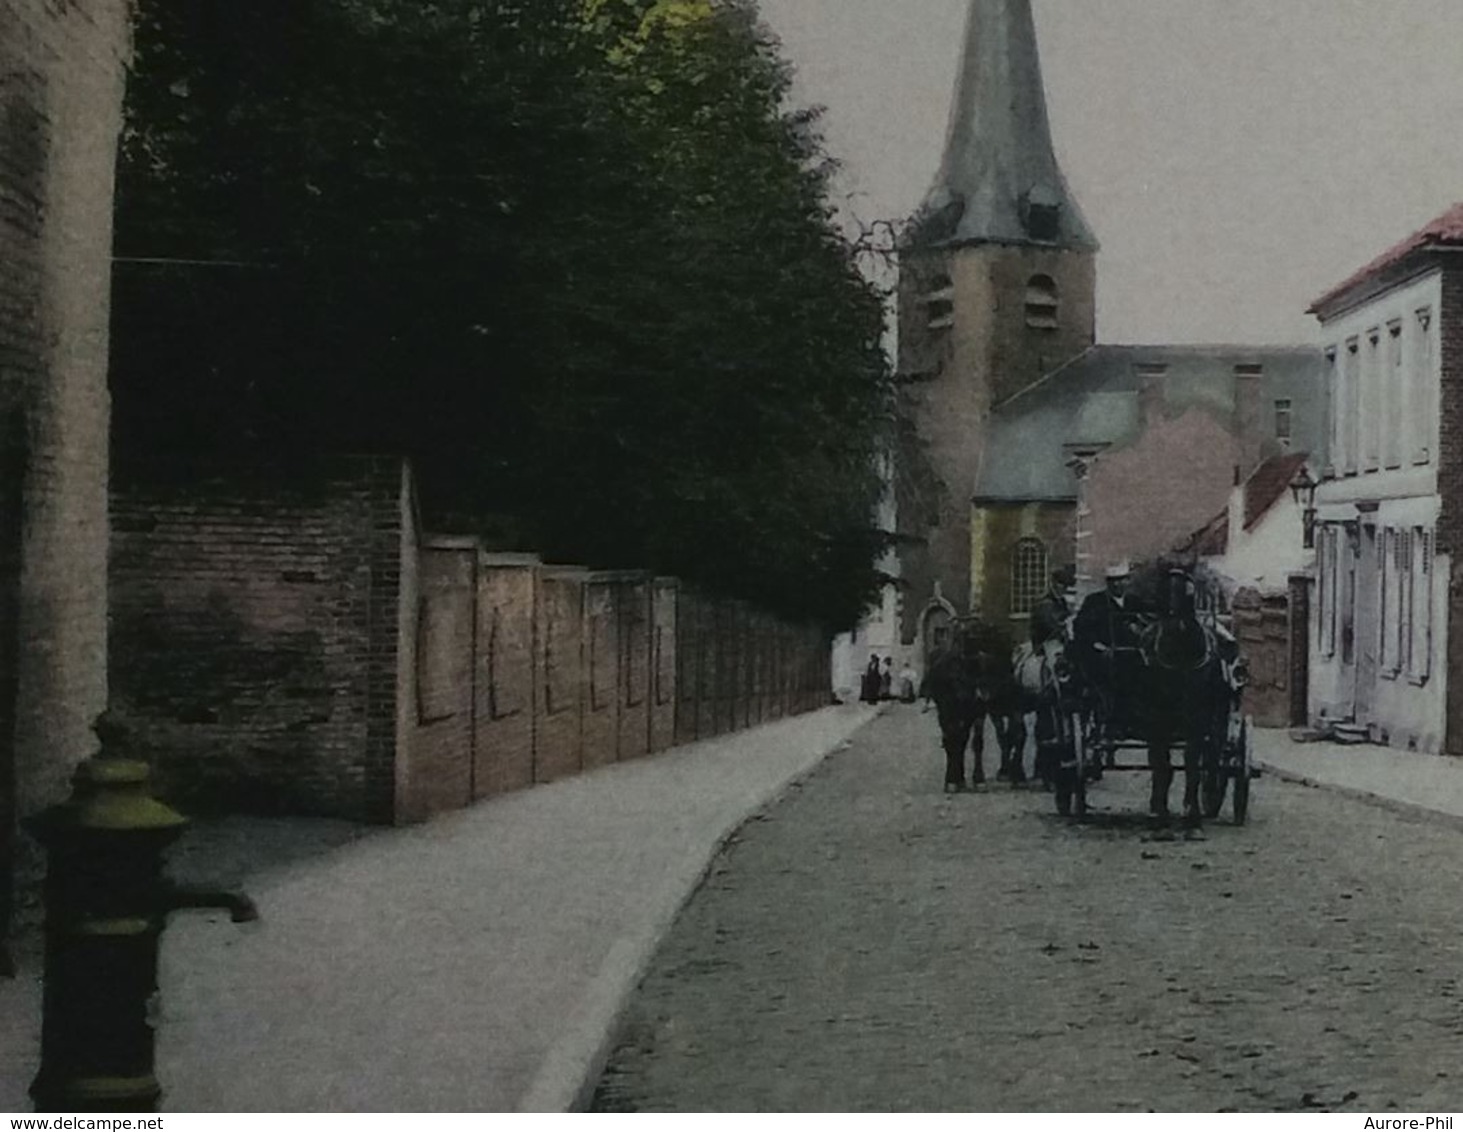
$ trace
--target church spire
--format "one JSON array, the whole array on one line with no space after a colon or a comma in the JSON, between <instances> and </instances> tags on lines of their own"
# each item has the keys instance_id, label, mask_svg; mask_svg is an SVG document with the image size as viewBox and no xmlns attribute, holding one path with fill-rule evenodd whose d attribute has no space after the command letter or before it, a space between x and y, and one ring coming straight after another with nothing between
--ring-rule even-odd
<instances>
[{"instance_id":1,"label":"church spire","mask_svg":"<svg viewBox=\"0 0 1463 1132\"><path fill-rule=\"evenodd\" d=\"M1061 173L1053 149L1030 0L971 0L963 58L957 81L942 165L911 235L914 244L1003 243L1095 251L1098 245Z\"/></svg>"}]
</instances>

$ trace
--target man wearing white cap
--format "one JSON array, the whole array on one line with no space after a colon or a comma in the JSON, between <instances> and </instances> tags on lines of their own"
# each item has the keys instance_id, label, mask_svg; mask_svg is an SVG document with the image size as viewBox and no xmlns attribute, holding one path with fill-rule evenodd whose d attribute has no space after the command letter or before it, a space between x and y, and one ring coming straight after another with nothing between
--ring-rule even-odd
<instances>
[{"instance_id":1,"label":"man wearing white cap","mask_svg":"<svg viewBox=\"0 0 1463 1132\"><path fill-rule=\"evenodd\" d=\"M1073 623L1074 649L1078 664L1087 680L1108 698L1118 685L1124 684L1126 664L1133 654L1123 651L1138 648L1138 636L1128 595L1131 567L1124 559L1108 567L1105 577L1106 589L1088 596ZM1129 698L1119 694L1120 702Z\"/></svg>"}]
</instances>

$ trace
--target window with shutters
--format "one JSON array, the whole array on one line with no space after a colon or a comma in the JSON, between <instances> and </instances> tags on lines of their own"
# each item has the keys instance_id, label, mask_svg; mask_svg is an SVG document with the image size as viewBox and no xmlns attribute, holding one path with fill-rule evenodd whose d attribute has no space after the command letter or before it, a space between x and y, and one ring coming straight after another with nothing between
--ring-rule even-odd
<instances>
[{"instance_id":1,"label":"window with shutters","mask_svg":"<svg viewBox=\"0 0 1463 1132\"><path fill-rule=\"evenodd\" d=\"M1402 530L1398 535L1397 573L1399 586L1399 610L1398 623L1399 651L1398 660L1400 669L1411 671L1413 638L1412 628L1414 617L1412 565L1414 554L1413 536L1411 530Z\"/></svg>"},{"instance_id":2,"label":"window with shutters","mask_svg":"<svg viewBox=\"0 0 1463 1132\"><path fill-rule=\"evenodd\" d=\"M934 276L923 299L926 315L927 327L933 331L948 329L954 325L954 288L952 278L947 274L942 273Z\"/></svg>"},{"instance_id":3,"label":"window with shutters","mask_svg":"<svg viewBox=\"0 0 1463 1132\"><path fill-rule=\"evenodd\" d=\"M1315 536L1315 581L1318 590L1315 596L1315 646L1318 652L1325 652L1325 625L1331 606L1331 528L1321 526Z\"/></svg>"},{"instance_id":4,"label":"window with shutters","mask_svg":"<svg viewBox=\"0 0 1463 1132\"><path fill-rule=\"evenodd\" d=\"M1362 468L1365 472L1379 469L1383 419L1382 400L1382 353L1380 328L1372 328L1367 333L1361 371L1361 389L1358 408L1363 448Z\"/></svg>"},{"instance_id":5,"label":"window with shutters","mask_svg":"<svg viewBox=\"0 0 1463 1132\"><path fill-rule=\"evenodd\" d=\"M1057 329L1059 325L1058 315L1059 311L1057 285L1049 275L1035 275L1028 280L1026 292L1025 313L1026 325L1031 328L1047 330Z\"/></svg>"},{"instance_id":6,"label":"window with shutters","mask_svg":"<svg viewBox=\"0 0 1463 1132\"><path fill-rule=\"evenodd\" d=\"M1383 428L1383 446L1382 451L1384 466L1388 468L1400 468L1407 443L1408 419L1407 405L1409 396L1404 366L1403 325L1399 319L1388 323L1387 374L1382 402Z\"/></svg>"},{"instance_id":7,"label":"window with shutters","mask_svg":"<svg viewBox=\"0 0 1463 1132\"><path fill-rule=\"evenodd\" d=\"M1326 350L1325 357L1329 381L1328 412L1328 435L1330 439L1330 455L1325 473L1327 477L1337 474L1344 462L1342 456L1343 449L1341 428L1343 392L1342 370L1338 356L1338 352L1334 347Z\"/></svg>"},{"instance_id":8,"label":"window with shutters","mask_svg":"<svg viewBox=\"0 0 1463 1132\"><path fill-rule=\"evenodd\" d=\"M1388 543L1383 565L1386 572L1386 599L1384 605L1386 622L1384 632L1384 671L1395 677L1404 668L1407 649L1406 623L1407 561L1406 549L1408 538L1407 531L1391 529L1387 531Z\"/></svg>"},{"instance_id":9,"label":"window with shutters","mask_svg":"<svg viewBox=\"0 0 1463 1132\"><path fill-rule=\"evenodd\" d=\"M1357 536L1355 524L1345 528L1344 538L1338 544L1341 578L1339 620L1340 651L1343 665L1350 666L1355 662L1357 597L1357 560L1355 540Z\"/></svg>"},{"instance_id":10,"label":"window with shutters","mask_svg":"<svg viewBox=\"0 0 1463 1132\"><path fill-rule=\"evenodd\" d=\"M1430 462L1434 423L1435 385L1433 366L1432 308L1422 308L1416 312L1416 333L1410 394L1412 459L1414 464L1426 464Z\"/></svg>"},{"instance_id":11,"label":"window with shutters","mask_svg":"<svg viewBox=\"0 0 1463 1132\"><path fill-rule=\"evenodd\" d=\"M1342 414L1342 436L1343 458L1340 462L1343 474L1350 475L1358 473L1360 463L1361 434L1360 429L1361 360L1359 340L1354 338L1347 342L1344 368Z\"/></svg>"},{"instance_id":12,"label":"window with shutters","mask_svg":"<svg viewBox=\"0 0 1463 1132\"><path fill-rule=\"evenodd\" d=\"M1409 671L1411 679L1416 683L1424 683L1431 675L1432 629L1432 533L1421 528L1413 528L1411 541L1410 596L1411 609Z\"/></svg>"},{"instance_id":13,"label":"window with shutters","mask_svg":"<svg viewBox=\"0 0 1463 1132\"><path fill-rule=\"evenodd\" d=\"M1012 586L1012 616L1028 616L1046 590L1048 585L1048 554L1045 546L1039 539L1027 537L1020 540L1013 551Z\"/></svg>"},{"instance_id":14,"label":"window with shutters","mask_svg":"<svg viewBox=\"0 0 1463 1132\"><path fill-rule=\"evenodd\" d=\"M1292 437L1292 401L1288 399L1279 399L1274 402L1274 429L1276 439L1281 442L1283 446L1288 448Z\"/></svg>"},{"instance_id":15,"label":"window with shutters","mask_svg":"<svg viewBox=\"0 0 1463 1132\"><path fill-rule=\"evenodd\" d=\"M1391 529L1384 529L1380 532L1378 581L1379 585L1379 640L1378 659L1381 672L1385 675L1390 673L1390 664L1394 648L1389 636L1395 620L1390 605L1395 582L1391 575L1391 549L1394 533Z\"/></svg>"},{"instance_id":16,"label":"window with shutters","mask_svg":"<svg viewBox=\"0 0 1463 1132\"><path fill-rule=\"evenodd\" d=\"M1322 651L1326 657L1334 657L1336 650L1340 579L1339 558L1339 528L1333 525L1325 528L1323 541L1324 555L1324 591L1322 613Z\"/></svg>"}]
</instances>

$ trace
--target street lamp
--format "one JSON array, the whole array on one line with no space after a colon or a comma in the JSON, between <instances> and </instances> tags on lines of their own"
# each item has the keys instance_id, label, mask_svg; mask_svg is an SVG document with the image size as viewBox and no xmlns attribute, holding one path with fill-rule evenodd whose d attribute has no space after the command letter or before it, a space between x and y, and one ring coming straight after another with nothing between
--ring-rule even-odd
<instances>
[{"instance_id":1,"label":"street lamp","mask_svg":"<svg viewBox=\"0 0 1463 1132\"><path fill-rule=\"evenodd\" d=\"M1304 537L1304 548L1314 549L1314 531L1316 519L1315 496L1318 484L1311 476L1307 465L1303 463L1289 486L1296 504L1303 509Z\"/></svg>"}]
</instances>

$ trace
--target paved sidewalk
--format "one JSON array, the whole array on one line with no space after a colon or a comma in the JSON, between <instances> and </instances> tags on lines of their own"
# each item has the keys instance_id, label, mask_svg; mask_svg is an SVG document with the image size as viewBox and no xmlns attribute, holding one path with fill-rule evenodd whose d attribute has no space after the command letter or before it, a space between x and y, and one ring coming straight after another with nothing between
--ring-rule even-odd
<instances>
[{"instance_id":1,"label":"paved sidewalk","mask_svg":"<svg viewBox=\"0 0 1463 1132\"><path fill-rule=\"evenodd\" d=\"M1338 791L1396 809L1426 813L1463 821L1463 759L1403 751L1387 747L1319 742L1297 743L1282 729L1258 729L1255 740L1255 757L1262 767L1285 778Z\"/></svg>"},{"instance_id":2,"label":"paved sidewalk","mask_svg":"<svg viewBox=\"0 0 1463 1132\"><path fill-rule=\"evenodd\" d=\"M164 938L157 1062L168 1111L554 1111L586 1103L621 1010L661 938L726 837L870 721L875 708L835 707L507 796L420 826L369 837L255 880L250 890L263 916L255 925L231 925L223 916L178 916ZM0 1111L22 1109L34 1055L0 1050ZM25 1005L38 1031L34 975L0 990L0 1010Z\"/></svg>"}]
</instances>

